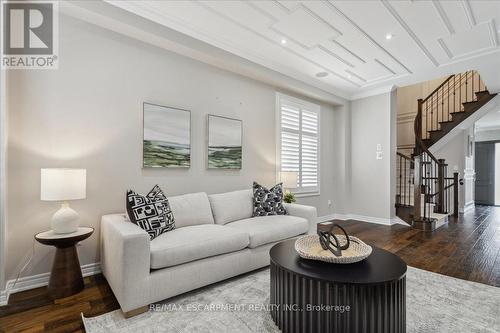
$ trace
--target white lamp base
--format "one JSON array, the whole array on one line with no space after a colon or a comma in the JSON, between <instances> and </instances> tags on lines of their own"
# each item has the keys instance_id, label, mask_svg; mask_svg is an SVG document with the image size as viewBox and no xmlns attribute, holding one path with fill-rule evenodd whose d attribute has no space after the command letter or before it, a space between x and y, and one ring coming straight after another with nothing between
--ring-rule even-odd
<instances>
[{"instance_id":1,"label":"white lamp base","mask_svg":"<svg viewBox=\"0 0 500 333\"><path fill-rule=\"evenodd\" d=\"M52 216L51 225L52 230L57 234L63 234L70 233L74 232L78 230L79 222L79 214L71 208L67 202L64 202L59 210Z\"/></svg>"}]
</instances>

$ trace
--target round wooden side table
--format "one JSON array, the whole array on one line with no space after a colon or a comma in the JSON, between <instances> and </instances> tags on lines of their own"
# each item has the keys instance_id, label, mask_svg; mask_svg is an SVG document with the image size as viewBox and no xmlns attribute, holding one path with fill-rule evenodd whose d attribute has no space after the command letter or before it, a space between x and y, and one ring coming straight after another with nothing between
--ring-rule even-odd
<instances>
[{"instance_id":1,"label":"round wooden side table","mask_svg":"<svg viewBox=\"0 0 500 333\"><path fill-rule=\"evenodd\" d=\"M77 251L75 245L79 242L89 237L94 232L94 228L88 227L79 227L76 232L64 234L55 234L52 230L39 233L34 236L39 243L56 247L56 251L54 259L48 287L49 295L53 298L60 298L70 296L79 292L84 289L84 283L79 261Z\"/></svg>"}]
</instances>

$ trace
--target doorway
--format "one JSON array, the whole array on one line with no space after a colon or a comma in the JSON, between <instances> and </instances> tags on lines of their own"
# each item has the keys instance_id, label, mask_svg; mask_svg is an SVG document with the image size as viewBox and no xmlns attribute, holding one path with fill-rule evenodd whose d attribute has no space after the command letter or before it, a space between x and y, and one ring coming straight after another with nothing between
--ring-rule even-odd
<instances>
[{"instance_id":1,"label":"doorway","mask_svg":"<svg viewBox=\"0 0 500 333\"><path fill-rule=\"evenodd\" d=\"M486 142L476 142L475 159L476 180L475 185L475 203L482 205L500 206L500 142L496 141L490 141Z\"/></svg>"}]
</instances>

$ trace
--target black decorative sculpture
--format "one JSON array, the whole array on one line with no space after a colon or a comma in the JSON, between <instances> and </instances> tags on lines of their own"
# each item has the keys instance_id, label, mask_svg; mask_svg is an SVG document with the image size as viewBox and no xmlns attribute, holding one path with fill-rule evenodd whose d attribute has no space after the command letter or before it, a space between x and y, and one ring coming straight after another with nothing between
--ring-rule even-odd
<instances>
[{"instance_id":1,"label":"black decorative sculpture","mask_svg":"<svg viewBox=\"0 0 500 333\"><path fill-rule=\"evenodd\" d=\"M328 231L324 231L318 230L319 239L321 246L324 250L328 250L338 257L342 256L342 250L348 249L350 245L350 238L347 233L346 230L336 223L333 223ZM336 226L338 228L344 233L346 240L346 244L341 245L339 240L333 232ZM334 239L335 243L331 240Z\"/></svg>"}]
</instances>

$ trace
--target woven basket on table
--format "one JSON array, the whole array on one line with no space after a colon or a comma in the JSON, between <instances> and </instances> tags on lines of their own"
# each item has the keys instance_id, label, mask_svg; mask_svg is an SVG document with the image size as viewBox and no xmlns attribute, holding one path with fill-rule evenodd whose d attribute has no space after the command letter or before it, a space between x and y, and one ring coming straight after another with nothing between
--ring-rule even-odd
<instances>
[{"instance_id":1,"label":"woven basket on table","mask_svg":"<svg viewBox=\"0 0 500 333\"><path fill-rule=\"evenodd\" d=\"M328 250L323 250L319 241L319 235L307 235L296 240L295 245L295 249L298 253L300 257L307 259L316 260L332 263L345 264L358 262L368 257L372 253L372 248L356 237L350 236L350 245L348 249L342 250L342 254L338 257ZM341 246L346 244L346 237L343 235L336 235L339 241Z\"/></svg>"}]
</instances>

